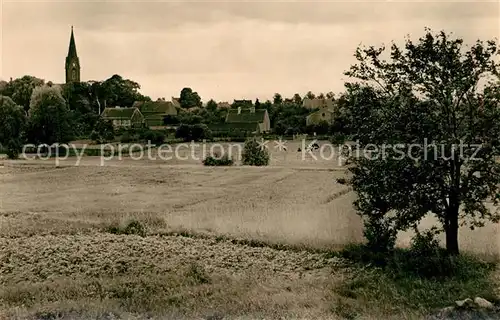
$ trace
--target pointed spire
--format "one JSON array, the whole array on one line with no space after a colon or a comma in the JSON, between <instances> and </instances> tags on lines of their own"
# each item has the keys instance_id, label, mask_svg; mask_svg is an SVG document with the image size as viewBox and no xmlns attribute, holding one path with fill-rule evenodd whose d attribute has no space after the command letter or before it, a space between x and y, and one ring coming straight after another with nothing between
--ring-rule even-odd
<instances>
[{"instance_id":1,"label":"pointed spire","mask_svg":"<svg viewBox=\"0 0 500 320\"><path fill-rule=\"evenodd\" d=\"M70 58L77 57L76 46L74 37L73 26L71 26L71 34L69 47L68 54L68 58Z\"/></svg>"}]
</instances>

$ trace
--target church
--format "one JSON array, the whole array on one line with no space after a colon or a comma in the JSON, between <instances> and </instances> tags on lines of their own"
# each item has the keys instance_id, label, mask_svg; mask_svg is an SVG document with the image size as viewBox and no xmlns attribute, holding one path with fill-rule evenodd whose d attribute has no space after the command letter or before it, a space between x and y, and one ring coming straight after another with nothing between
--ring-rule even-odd
<instances>
[{"instance_id":1,"label":"church","mask_svg":"<svg viewBox=\"0 0 500 320\"><path fill-rule=\"evenodd\" d=\"M65 84L71 83L80 82L80 69L81 71L80 62L77 53L75 39L74 35L73 26L71 28L71 33L68 54L65 63Z\"/></svg>"}]
</instances>

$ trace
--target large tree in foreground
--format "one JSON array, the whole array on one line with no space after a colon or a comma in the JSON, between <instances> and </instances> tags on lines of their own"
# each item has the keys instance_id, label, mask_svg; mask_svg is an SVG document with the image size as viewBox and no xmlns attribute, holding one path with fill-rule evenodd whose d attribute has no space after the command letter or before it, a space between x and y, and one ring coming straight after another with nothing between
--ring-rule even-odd
<instances>
[{"instance_id":1,"label":"large tree in foreground","mask_svg":"<svg viewBox=\"0 0 500 320\"><path fill-rule=\"evenodd\" d=\"M498 221L500 217L498 213L485 203L490 202L496 204L499 198L500 167L495 158L498 152L500 133L500 87L498 79L497 46L494 41L478 41L472 46L464 46L463 41L443 32L435 34L426 28L426 34L415 42L406 38L404 49L392 44L388 55L384 47L357 48L355 55L357 62L345 74L357 80L346 84L347 91L344 96L346 103L341 114L342 127L359 143L361 150L371 150L376 152L351 154L351 184L359 196L355 204L359 213L366 218L366 233L371 243L382 240L393 244L397 231L415 228L420 220L428 214L434 214L438 219L446 236L446 249L451 254L459 254L458 233L460 224L468 224L472 228L483 225L486 219Z\"/></svg>"}]
</instances>

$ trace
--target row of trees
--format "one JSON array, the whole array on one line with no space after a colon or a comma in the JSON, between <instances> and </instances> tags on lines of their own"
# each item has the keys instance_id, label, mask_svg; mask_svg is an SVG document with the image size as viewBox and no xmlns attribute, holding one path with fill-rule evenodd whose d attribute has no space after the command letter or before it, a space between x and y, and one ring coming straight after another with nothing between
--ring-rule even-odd
<instances>
[{"instance_id":1,"label":"row of trees","mask_svg":"<svg viewBox=\"0 0 500 320\"><path fill-rule=\"evenodd\" d=\"M118 75L114 75L105 81L93 81L65 84L61 86L62 94L69 112L73 130L73 135L77 137L88 137L96 126L99 115L105 107L112 106L131 107L135 101L151 101L151 98L140 93L140 84L131 80L125 79ZM283 98L281 94L276 93L272 101L268 100L261 103L257 98L255 102L244 100L235 101L231 106L232 108L243 107L254 107L258 109L267 109L269 114L272 128L279 135L290 135L300 133L309 133L319 131L326 134L325 124L320 124L317 131L314 127L306 127L306 116L312 111L302 107L303 98L297 94L290 98ZM198 93L189 88L183 88L180 93L179 101L181 108L178 117L168 117L164 120L166 125L183 124L189 125L200 124L211 125L225 122L226 110L217 108L217 103L212 99L207 102L206 107L202 108L202 101ZM0 82L0 95L9 97L28 114L34 89L41 86L54 86L51 82L46 81L29 75L7 82ZM334 94L330 92L326 94L319 94L318 98L334 98ZM304 95L304 98L316 98L315 94L309 92ZM195 111L188 111L193 108L199 109Z\"/></svg>"}]
</instances>

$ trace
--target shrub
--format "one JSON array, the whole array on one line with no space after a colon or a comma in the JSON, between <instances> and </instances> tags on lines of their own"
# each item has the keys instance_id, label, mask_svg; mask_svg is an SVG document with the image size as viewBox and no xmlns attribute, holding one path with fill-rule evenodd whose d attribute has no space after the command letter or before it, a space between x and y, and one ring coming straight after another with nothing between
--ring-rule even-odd
<instances>
[{"instance_id":1,"label":"shrub","mask_svg":"<svg viewBox=\"0 0 500 320\"><path fill-rule=\"evenodd\" d=\"M211 283L211 281L210 277L202 266L196 263L191 263L185 275L186 277L187 278L193 281L193 284L206 284Z\"/></svg>"},{"instance_id":2,"label":"shrub","mask_svg":"<svg viewBox=\"0 0 500 320\"><path fill-rule=\"evenodd\" d=\"M134 141L134 137L128 132L124 132L121 137L120 140L121 143L129 143L133 141Z\"/></svg>"},{"instance_id":3,"label":"shrub","mask_svg":"<svg viewBox=\"0 0 500 320\"><path fill-rule=\"evenodd\" d=\"M453 258L448 255L444 249L440 247L438 240L434 238L436 234L435 229L431 229L422 233L415 229L416 234L413 238L411 244L410 249L399 264L402 269L401 272L410 273L428 278L450 276L460 269L458 265Z\"/></svg>"},{"instance_id":4,"label":"shrub","mask_svg":"<svg viewBox=\"0 0 500 320\"><path fill-rule=\"evenodd\" d=\"M136 220L132 220L128 222L126 226L114 225L116 226L110 226L107 230L109 233L118 234L132 235L133 234L138 235L143 237L146 236L146 227L139 221Z\"/></svg>"},{"instance_id":5,"label":"shrub","mask_svg":"<svg viewBox=\"0 0 500 320\"><path fill-rule=\"evenodd\" d=\"M344 178L338 178L336 179L337 183L344 185L347 184L347 180Z\"/></svg>"},{"instance_id":6,"label":"shrub","mask_svg":"<svg viewBox=\"0 0 500 320\"><path fill-rule=\"evenodd\" d=\"M100 136L97 131L94 130L90 135L90 139L95 142L97 143L101 143Z\"/></svg>"},{"instance_id":7,"label":"shrub","mask_svg":"<svg viewBox=\"0 0 500 320\"><path fill-rule=\"evenodd\" d=\"M206 166L232 166L234 162L232 161L234 160L230 159L228 155L225 155L221 157L219 155L215 154L214 156L209 155L203 160L203 164Z\"/></svg>"},{"instance_id":8,"label":"shrub","mask_svg":"<svg viewBox=\"0 0 500 320\"><path fill-rule=\"evenodd\" d=\"M100 119L96 124L95 127L90 136L91 139L96 142L99 143L106 141L110 141L114 140L114 130L113 126L111 122Z\"/></svg>"},{"instance_id":9,"label":"shrub","mask_svg":"<svg viewBox=\"0 0 500 320\"><path fill-rule=\"evenodd\" d=\"M195 124L193 125L183 124L177 128L175 136L177 138L181 138L185 141L198 141L211 139L212 135L211 130L204 124Z\"/></svg>"},{"instance_id":10,"label":"shrub","mask_svg":"<svg viewBox=\"0 0 500 320\"><path fill-rule=\"evenodd\" d=\"M11 159L18 159L18 157L22 150L22 144L20 140L21 139L12 138L14 139L10 139L6 144L6 153L8 158Z\"/></svg>"},{"instance_id":11,"label":"shrub","mask_svg":"<svg viewBox=\"0 0 500 320\"><path fill-rule=\"evenodd\" d=\"M165 139L165 135L163 132L154 130L148 130L142 133L142 139L146 141L151 141L151 143L157 145L161 145L163 144Z\"/></svg>"},{"instance_id":12,"label":"shrub","mask_svg":"<svg viewBox=\"0 0 500 320\"><path fill-rule=\"evenodd\" d=\"M265 147L260 145L260 144L255 138L251 138L246 141L244 147L242 158L242 162L244 165L259 166L265 166L269 164L270 156L268 151Z\"/></svg>"},{"instance_id":13,"label":"shrub","mask_svg":"<svg viewBox=\"0 0 500 320\"><path fill-rule=\"evenodd\" d=\"M397 231L390 225L389 221L379 218L374 217L370 217L364 224L364 229L363 233L367 241L367 247L374 252L378 252L385 253L391 252L394 248L396 240L397 235Z\"/></svg>"}]
</instances>

